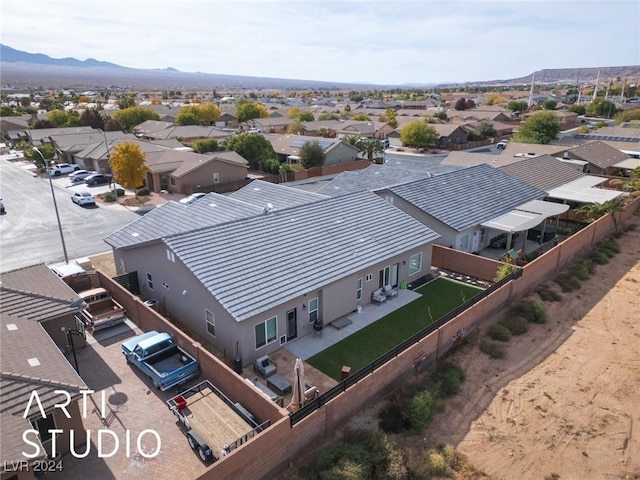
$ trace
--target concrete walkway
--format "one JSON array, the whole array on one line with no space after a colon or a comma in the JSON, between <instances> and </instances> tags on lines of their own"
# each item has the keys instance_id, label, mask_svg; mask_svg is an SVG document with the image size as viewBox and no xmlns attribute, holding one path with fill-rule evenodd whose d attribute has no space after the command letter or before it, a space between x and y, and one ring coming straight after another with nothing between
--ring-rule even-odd
<instances>
[{"instance_id":1,"label":"concrete walkway","mask_svg":"<svg viewBox=\"0 0 640 480\"><path fill-rule=\"evenodd\" d=\"M339 329L329 324L325 325L320 336L314 333L296 339L287 343L284 348L295 356L305 360L358 331L394 311L420 297L420 293L405 289L400 289L397 297L388 300L381 305L369 304L363 306L360 313L354 312L335 320L334 322L348 324Z\"/></svg>"}]
</instances>

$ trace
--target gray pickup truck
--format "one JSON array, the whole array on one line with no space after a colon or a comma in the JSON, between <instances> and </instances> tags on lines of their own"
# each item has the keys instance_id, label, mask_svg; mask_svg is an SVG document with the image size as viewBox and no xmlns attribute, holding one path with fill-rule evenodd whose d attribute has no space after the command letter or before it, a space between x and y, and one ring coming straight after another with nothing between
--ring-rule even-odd
<instances>
[{"instance_id":1,"label":"gray pickup truck","mask_svg":"<svg viewBox=\"0 0 640 480\"><path fill-rule=\"evenodd\" d=\"M150 331L122 343L122 351L128 363L136 366L151 379L155 388L165 391L175 386L180 385L199 374L199 364L191 355L178 346L173 337L167 333L161 333L154 331Z\"/></svg>"}]
</instances>

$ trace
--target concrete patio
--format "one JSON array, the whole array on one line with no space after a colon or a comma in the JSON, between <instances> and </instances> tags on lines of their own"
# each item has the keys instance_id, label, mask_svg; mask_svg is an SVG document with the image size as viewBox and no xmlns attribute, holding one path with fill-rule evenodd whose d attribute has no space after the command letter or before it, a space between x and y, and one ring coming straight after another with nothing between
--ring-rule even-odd
<instances>
[{"instance_id":1,"label":"concrete patio","mask_svg":"<svg viewBox=\"0 0 640 480\"><path fill-rule=\"evenodd\" d=\"M325 324L321 334L314 333L298 338L287 343L284 348L296 357L306 360L316 354L394 311L420 297L420 293L405 289L399 289L398 296L380 305L372 304L363 305L360 312L353 312L336 320L330 324ZM337 329L333 324L345 325Z\"/></svg>"}]
</instances>

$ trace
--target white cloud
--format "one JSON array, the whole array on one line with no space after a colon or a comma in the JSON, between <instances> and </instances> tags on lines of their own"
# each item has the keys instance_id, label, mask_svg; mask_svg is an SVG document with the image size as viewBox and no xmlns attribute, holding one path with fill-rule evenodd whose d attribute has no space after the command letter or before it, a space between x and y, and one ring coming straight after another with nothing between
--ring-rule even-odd
<instances>
[{"instance_id":1,"label":"white cloud","mask_svg":"<svg viewBox=\"0 0 640 480\"><path fill-rule=\"evenodd\" d=\"M142 0L27 2L23 0L3 0L1 10L2 43L18 49L57 57L92 58L138 68L175 68L184 71L335 81L359 81L384 84L389 83L488 80L521 76L543 68L631 65L640 63L640 4L636 1L491 1L469 0L453 2L429 1L280 1Z\"/></svg>"}]
</instances>

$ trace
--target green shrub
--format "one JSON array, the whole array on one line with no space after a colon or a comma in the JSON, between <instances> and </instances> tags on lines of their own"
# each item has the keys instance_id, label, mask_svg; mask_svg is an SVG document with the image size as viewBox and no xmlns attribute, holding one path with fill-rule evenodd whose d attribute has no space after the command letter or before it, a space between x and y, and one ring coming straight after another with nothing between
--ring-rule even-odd
<instances>
[{"instance_id":1,"label":"green shrub","mask_svg":"<svg viewBox=\"0 0 640 480\"><path fill-rule=\"evenodd\" d=\"M442 397L449 397L457 395L459 393L461 384L465 379L465 374L463 369L457 364L447 362L443 364L432 374L432 378L439 386L438 390Z\"/></svg>"},{"instance_id":2,"label":"green shrub","mask_svg":"<svg viewBox=\"0 0 640 480\"><path fill-rule=\"evenodd\" d=\"M573 275L560 275L554 280L560 285L562 292L571 292L580 288L581 287L581 283L579 279Z\"/></svg>"},{"instance_id":3,"label":"green shrub","mask_svg":"<svg viewBox=\"0 0 640 480\"><path fill-rule=\"evenodd\" d=\"M116 197L114 192L112 191L104 194L103 199L104 202L108 202L109 203L114 202L116 201Z\"/></svg>"},{"instance_id":4,"label":"green shrub","mask_svg":"<svg viewBox=\"0 0 640 480\"><path fill-rule=\"evenodd\" d=\"M497 270L494 278L494 282L498 282L507 276L517 271L518 267L515 265L507 263L502 263Z\"/></svg>"},{"instance_id":5,"label":"green shrub","mask_svg":"<svg viewBox=\"0 0 640 480\"><path fill-rule=\"evenodd\" d=\"M528 330L527 321L525 318L518 316L511 316L502 319L498 322L503 325L514 335L520 335L524 334Z\"/></svg>"},{"instance_id":6,"label":"green shrub","mask_svg":"<svg viewBox=\"0 0 640 480\"><path fill-rule=\"evenodd\" d=\"M137 190L136 194L138 195L136 196L147 196L151 194L151 192L149 188L144 187Z\"/></svg>"},{"instance_id":7,"label":"green shrub","mask_svg":"<svg viewBox=\"0 0 640 480\"><path fill-rule=\"evenodd\" d=\"M429 425L432 420L437 408L438 395L437 388L423 390L412 398L408 410L408 419L412 429L416 432L421 432Z\"/></svg>"},{"instance_id":8,"label":"green shrub","mask_svg":"<svg viewBox=\"0 0 640 480\"><path fill-rule=\"evenodd\" d=\"M572 274L577 278L582 281L584 281L588 279L590 275L590 272L588 267L585 263L581 263L577 265L572 269Z\"/></svg>"},{"instance_id":9,"label":"green shrub","mask_svg":"<svg viewBox=\"0 0 640 480\"><path fill-rule=\"evenodd\" d=\"M542 324L546 323L547 317L546 310L544 304L540 302L533 302L532 304L533 316L531 320L531 323Z\"/></svg>"},{"instance_id":10,"label":"green shrub","mask_svg":"<svg viewBox=\"0 0 640 480\"><path fill-rule=\"evenodd\" d=\"M431 451L426 454L426 459L427 468L430 474L435 475L440 477L445 476L449 473L449 469L445 457L440 453Z\"/></svg>"},{"instance_id":11,"label":"green shrub","mask_svg":"<svg viewBox=\"0 0 640 480\"><path fill-rule=\"evenodd\" d=\"M497 323L492 325L489 328L487 332L488 336L493 340L507 342L510 340L512 335L509 329L501 324Z\"/></svg>"},{"instance_id":12,"label":"green shrub","mask_svg":"<svg viewBox=\"0 0 640 480\"><path fill-rule=\"evenodd\" d=\"M598 251L594 253L589 257L594 263L601 265L607 264L609 262L609 258L605 253Z\"/></svg>"},{"instance_id":13,"label":"green shrub","mask_svg":"<svg viewBox=\"0 0 640 480\"><path fill-rule=\"evenodd\" d=\"M504 358L506 355L506 349L504 344L499 343L484 339L480 342L480 351L488 355L492 358Z\"/></svg>"},{"instance_id":14,"label":"green shrub","mask_svg":"<svg viewBox=\"0 0 640 480\"><path fill-rule=\"evenodd\" d=\"M557 291L548 287L544 286L537 289L536 292L540 297L543 301L552 302L561 301L562 297Z\"/></svg>"},{"instance_id":15,"label":"green shrub","mask_svg":"<svg viewBox=\"0 0 640 480\"><path fill-rule=\"evenodd\" d=\"M379 416L380 419L378 423L380 429L387 433L398 433L409 428L410 424L401 405L395 402L393 402L388 404L380 411Z\"/></svg>"}]
</instances>

